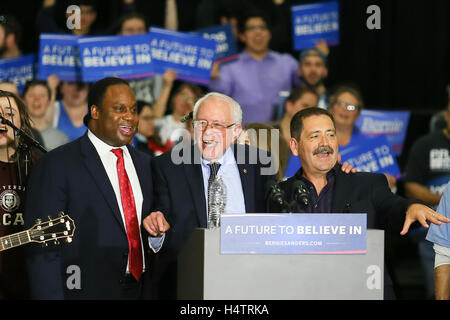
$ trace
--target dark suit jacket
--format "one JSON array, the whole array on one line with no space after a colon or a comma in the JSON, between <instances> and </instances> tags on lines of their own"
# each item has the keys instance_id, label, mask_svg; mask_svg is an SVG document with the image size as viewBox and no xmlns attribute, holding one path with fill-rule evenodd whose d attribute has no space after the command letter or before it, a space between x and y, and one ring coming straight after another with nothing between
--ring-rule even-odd
<instances>
[{"instance_id":1,"label":"dark suit jacket","mask_svg":"<svg viewBox=\"0 0 450 320\"><path fill-rule=\"evenodd\" d=\"M347 174L341 171L341 166L337 164L334 168L336 173L331 213L367 213L367 228L388 230L398 234L402 229L406 213L408 206L419 201L405 199L392 193L388 186L386 177L382 174L360 172ZM395 294L390 276L385 263L384 282L384 299L395 299ZM285 181L280 184L280 188L284 191L289 202L293 201L293 192L292 185L300 172L301 168L294 176Z\"/></svg>"},{"instance_id":2,"label":"dark suit jacket","mask_svg":"<svg viewBox=\"0 0 450 320\"><path fill-rule=\"evenodd\" d=\"M390 230L399 233L403 225L406 211L408 206L419 201L405 199L392 193L389 188L387 181L384 175L380 174L360 172L347 174L341 171L340 165L336 165L334 169L336 173L331 213L367 213L367 228L382 229ZM293 192L292 185L300 171L297 174L283 182L280 183L280 187L285 193L288 201L293 201Z\"/></svg>"},{"instance_id":3,"label":"dark suit jacket","mask_svg":"<svg viewBox=\"0 0 450 320\"><path fill-rule=\"evenodd\" d=\"M206 228L207 223L206 200L204 194L204 185L200 159L197 147L193 145L189 147L191 152L190 159L192 164L175 164L171 158L171 151L152 159L152 171L154 180L154 196L156 208L164 213L171 227L167 234L163 250L174 250L178 252L191 232L196 228ZM257 213L266 212L264 187L269 179L275 179L275 175L261 175L261 169L265 167L259 160L255 163L249 162L250 154L258 154L257 149L244 145L236 144L232 146L235 156L243 189L246 212L251 213ZM245 159L237 159L238 155L245 156Z\"/></svg>"},{"instance_id":4,"label":"dark suit jacket","mask_svg":"<svg viewBox=\"0 0 450 320\"><path fill-rule=\"evenodd\" d=\"M190 154L185 154L183 150L179 153L180 157L185 156L189 163L176 164L171 157L171 151L152 159L152 169L154 181L154 196L156 208L164 213L171 226L170 230L166 233L166 237L163 247L159 253L153 256L152 272L154 283L152 287L154 297L161 299L176 299L177 256L191 233L196 228L206 228L207 224L206 200L204 193L204 186L201 165L200 154L197 147L193 145L186 147ZM246 212L251 213L257 213L266 212L264 187L268 179L275 179L275 175L261 175L260 170L265 167L260 158L255 161L249 161L249 155L258 153L257 149L248 146L238 145L232 145L237 164L243 189Z\"/></svg>"},{"instance_id":5,"label":"dark suit jacket","mask_svg":"<svg viewBox=\"0 0 450 320\"><path fill-rule=\"evenodd\" d=\"M30 277L32 298L43 299L114 299L137 298L136 293L124 293L122 282L126 271L128 252L128 242L115 194L99 156L86 134L80 138L60 147L44 155L34 169L29 184L25 220L29 228L37 218L46 219L48 215L55 216L62 210L74 220L76 227L72 243L44 248L30 244L27 262ZM128 146L137 173L143 194L143 217L150 213L152 205L152 185L150 163L150 157ZM81 289L68 289L66 281L75 285L74 273L70 266L78 267L81 274ZM143 235L143 244L147 244L147 235Z\"/></svg>"}]
</instances>

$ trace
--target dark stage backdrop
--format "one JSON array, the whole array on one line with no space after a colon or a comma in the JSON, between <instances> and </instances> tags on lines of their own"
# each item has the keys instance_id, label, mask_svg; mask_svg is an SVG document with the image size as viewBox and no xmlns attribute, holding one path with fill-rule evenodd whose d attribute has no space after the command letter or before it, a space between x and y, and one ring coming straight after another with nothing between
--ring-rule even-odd
<instances>
[{"instance_id":1,"label":"dark stage backdrop","mask_svg":"<svg viewBox=\"0 0 450 320\"><path fill-rule=\"evenodd\" d=\"M382 108L395 110L410 109L416 117L428 117L438 110L444 108L447 102L446 86L450 81L450 0L340 0L340 45L330 48L328 88L343 81L357 84L362 91L366 106L370 108ZM38 36L35 24L35 18L42 1L24 0L8 0L0 2L0 13L10 13L15 15L23 25L23 38L21 44L24 52L36 52L38 47ZM98 27L102 28L116 22L121 10L121 0L98 0ZM148 16L151 24L161 25L163 20L163 0L153 0L149 1L137 0L135 2L140 11ZM227 1L225 0L179 0L181 12L182 30L196 27L194 16L196 4L206 1ZM365 24L370 15L366 13L367 7L374 4L381 8L381 30L369 30ZM285 22L291 20L289 9L291 5L322 1L306 0L285 0L286 14ZM240 4L254 3L270 12L271 0L240 0ZM412 141L428 130L428 126L419 121L422 126L411 128L413 136L408 138ZM298 58L298 52L292 52L291 41L285 41L277 48L282 51L291 52ZM61 11L70 0L56 1ZM286 39L290 40L290 31L286 26Z\"/></svg>"}]
</instances>

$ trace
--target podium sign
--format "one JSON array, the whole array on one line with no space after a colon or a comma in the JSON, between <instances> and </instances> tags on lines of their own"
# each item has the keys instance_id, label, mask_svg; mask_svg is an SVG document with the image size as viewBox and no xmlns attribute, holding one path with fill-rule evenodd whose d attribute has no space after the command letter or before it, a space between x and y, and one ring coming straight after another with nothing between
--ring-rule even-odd
<instances>
[{"instance_id":1,"label":"podium sign","mask_svg":"<svg viewBox=\"0 0 450 320\"><path fill-rule=\"evenodd\" d=\"M305 299L309 300L320 299L353 299L362 300L383 299L384 259L384 230L367 230L367 254L282 254L278 255L270 254L220 254L220 248L221 229L196 229L192 234L178 257L178 299L191 300L199 299L210 300L274 300Z\"/></svg>"},{"instance_id":2,"label":"podium sign","mask_svg":"<svg viewBox=\"0 0 450 320\"><path fill-rule=\"evenodd\" d=\"M242 214L238 215L221 215L221 254L366 254L366 214Z\"/></svg>"}]
</instances>

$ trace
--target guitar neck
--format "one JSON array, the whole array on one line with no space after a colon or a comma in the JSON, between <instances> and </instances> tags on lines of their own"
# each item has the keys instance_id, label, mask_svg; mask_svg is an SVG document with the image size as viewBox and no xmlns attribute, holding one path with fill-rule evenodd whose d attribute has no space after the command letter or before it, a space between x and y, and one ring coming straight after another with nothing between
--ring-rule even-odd
<instances>
[{"instance_id":1,"label":"guitar neck","mask_svg":"<svg viewBox=\"0 0 450 320\"><path fill-rule=\"evenodd\" d=\"M27 243L31 242L31 240L29 234L29 230L26 230L21 232L5 236L0 238L0 251L6 250L15 247L23 245Z\"/></svg>"}]
</instances>

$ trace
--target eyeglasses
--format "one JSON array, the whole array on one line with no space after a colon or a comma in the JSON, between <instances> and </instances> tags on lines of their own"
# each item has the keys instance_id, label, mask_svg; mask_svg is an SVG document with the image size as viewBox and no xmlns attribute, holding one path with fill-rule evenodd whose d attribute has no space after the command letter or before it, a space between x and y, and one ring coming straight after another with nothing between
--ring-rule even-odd
<instances>
[{"instance_id":1,"label":"eyeglasses","mask_svg":"<svg viewBox=\"0 0 450 320\"><path fill-rule=\"evenodd\" d=\"M235 123L233 123L229 125L222 124L218 122L214 122L210 123L208 121L204 120L196 120L192 122L195 129L201 128L203 130L207 128L209 126L213 129L224 130L231 127L235 125Z\"/></svg>"},{"instance_id":2,"label":"eyeglasses","mask_svg":"<svg viewBox=\"0 0 450 320\"><path fill-rule=\"evenodd\" d=\"M360 107L357 105L349 104L345 102L341 101L342 102L336 102L336 105L342 108L344 108L348 111L359 111Z\"/></svg>"}]
</instances>

